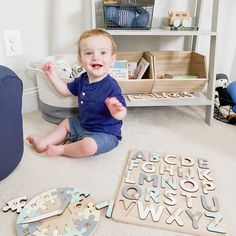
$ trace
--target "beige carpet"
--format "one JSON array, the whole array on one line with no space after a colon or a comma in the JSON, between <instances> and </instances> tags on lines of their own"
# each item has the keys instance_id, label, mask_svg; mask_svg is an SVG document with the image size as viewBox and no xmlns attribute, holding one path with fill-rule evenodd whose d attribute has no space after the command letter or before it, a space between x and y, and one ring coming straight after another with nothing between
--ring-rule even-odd
<instances>
[{"instance_id":1,"label":"beige carpet","mask_svg":"<svg viewBox=\"0 0 236 236\"><path fill-rule=\"evenodd\" d=\"M210 161L210 165L216 177L215 183L218 188L219 197L223 204L224 214L225 219L228 225L227 229L228 235L232 236L236 235L236 229L235 225L236 219L236 191L235 187L236 173L236 149L235 145L236 135L236 126L228 125L215 120L212 126L208 126L204 121L204 115L203 108L193 107L158 107L156 108L130 108L127 117L124 122L123 131L123 140L116 149L108 153L95 157L79 159L73 159L62 157L48 158L41 154L35 153L31 147L25 142L25 149L23 158L20 164L9 177L0 182L0 208L4 207L7 201L23 195L27 195L29 199L49 189L60 187L80 187L86 189L90 192L97 202L113 199L115 198L128 155L129 150L136 149L167 153L188 155L197 158L205 158ZM184 234L116 222L114 220L105 218L103 210L100 224L95 234L97 236L150 236L154 235L163 236L179 236ZM40 111L31 113L24 114L24 135L33 134L43 135L49 132L55 126L42 119ZM18 214L10 212L4 213L0 210L0 220L1 224L0 231L0 236L16 236L15 226Z\"/></svg>"}]
</instances>

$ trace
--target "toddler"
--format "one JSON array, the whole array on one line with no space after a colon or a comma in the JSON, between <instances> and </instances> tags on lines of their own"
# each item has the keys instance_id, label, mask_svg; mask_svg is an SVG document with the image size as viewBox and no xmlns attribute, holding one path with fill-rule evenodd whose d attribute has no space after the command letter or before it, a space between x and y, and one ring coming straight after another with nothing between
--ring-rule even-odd
<instances>
[{"instance_id":1,"label":"toddler","mask_svg":"<svg viewBox=\"0 0 236 236\"><path fill-rule=\"evenodd\" d=\"M110 34L103 30L99 29L93 29L84 32L81 36L78 43L78 58L80 65L87 71L71 82L66 84L57 74L53 63L49 62L45 63L42 68L47 77L58 92L64 96L69 96L73 95L78 97L80 117L71 117L64 120L50 133L44 137L30 135L26 138L37 152L45 152L49 156L84 157L101 154L109 151L116 147L122 138L121 133L122 120L124 119L127 113L126 104L120 88L116 80L111 77L108 73L109 69L114 63L116 59L115 51L117 46ZM62 144L68 135L71 142L66 144Z\"/></svg>"}]
</instances>

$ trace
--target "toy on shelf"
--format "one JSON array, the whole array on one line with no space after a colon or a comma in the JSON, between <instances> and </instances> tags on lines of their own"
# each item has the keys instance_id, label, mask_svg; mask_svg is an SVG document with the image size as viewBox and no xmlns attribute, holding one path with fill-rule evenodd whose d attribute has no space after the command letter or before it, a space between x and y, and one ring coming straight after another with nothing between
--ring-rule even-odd
<instances>
[{"instance_id":1,"label":"toy on shelf","mask_svg":"<svg viewBox=\"0 0 236 236\"><path fill-rule=\"evenodd\" d=\"M198 27L194 26L192 26L192 17L191 17L189 12L181 11L170 11L172 12L168 12L168 16L167 21L168 19L168 25L169 25L171 30L198 30Z\"/></svg>"},{"instance_id":2,"label":"toy on shelf","mask_svg":"<svg viewBox=\"0 0 236 236\"><path fill-rule=\"evenodd\" d=\"M215 112L214 117L217 119L222 121L226 123L236 124L236 81L229 83L229 81L227 75L220 73L222 74L217 74L216 78L216 82L215 105Z\"/></svg>"}]
</instances>

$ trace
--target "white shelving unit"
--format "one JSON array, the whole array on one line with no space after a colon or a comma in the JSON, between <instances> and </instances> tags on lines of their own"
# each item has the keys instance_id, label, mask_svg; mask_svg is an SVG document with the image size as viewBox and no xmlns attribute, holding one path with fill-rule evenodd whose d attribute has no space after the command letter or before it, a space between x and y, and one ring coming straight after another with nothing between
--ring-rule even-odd
<instances>
[{"instance_id":1,"label":"white shelving unit","mask_svg":"<svg viewBox=\"0 0 236 236\"><path fill-rule=\"evenodd\" d=\"M107 30L111 35L118 36L127 36L127 40L129 40L129 36L150 36L154 37L163 36L167 37L180 36L186 38L190 38L191 41L190 50L196 51L196 47L199 36L209 36L210 38L209 58L208 65L208 82L206 88L206 92L202 92L195 94L195 99L169 100L140 101L130 102L127 98L127 106L131 107L162 106L205 106L205 119L207 124L211 125L213 117L214 107L215 80L215 72L216 52L217 30L217 25L218 11L220 0L212 0L212 11L211 30L184 31L171 31L167 29L155 28L150 29L152 30ZM96 0L92 0L92 27L94 28L98 27L96 23L96 5L95 7ZM198 23L201 15L202 7L202 0L197 0L196 5L196 22Z\"/></svg>"}]
</instances>

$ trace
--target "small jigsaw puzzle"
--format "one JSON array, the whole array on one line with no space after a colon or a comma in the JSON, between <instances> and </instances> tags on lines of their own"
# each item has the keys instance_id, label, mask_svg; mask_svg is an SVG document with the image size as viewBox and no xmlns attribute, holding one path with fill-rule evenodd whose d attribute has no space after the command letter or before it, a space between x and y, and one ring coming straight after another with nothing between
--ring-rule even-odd
<instances>
[{"instance_id":1,"label":"small jigsaw puzzle","mask_svg":"<svg viewBox=\"0 0 236 236\"><path fill-rule=\"evenodd\" d=\"M157 152L152 152L134 150L130 152L128 160L117 196L113 211L112 218L121 222L130 223L146 226L157 227L157 228L196 235L207 236L226 235L225 223L222 214L222 207L219 201L212 175L212 171L207 160L203 158L196 159L188 156L175 155L169 154L164 155Z\"/></svg>"},{"instance_id":2,"label":"small jigsaw puzzle","mask_svg":"<svg viewBox=\"0 0 236 236\"><path fill-rule=\"evenodd\" d=\"M27 203L17 219L17 236L45 236L49 235L56 236L70 236L74 235L79 236L88 236L93 233L98 225L100 218L100 211L96 209L94 205L95 203L90 194L90 193L82 189L76 188L56 188L40 194Z\"/></svg>"}]
</instances>

